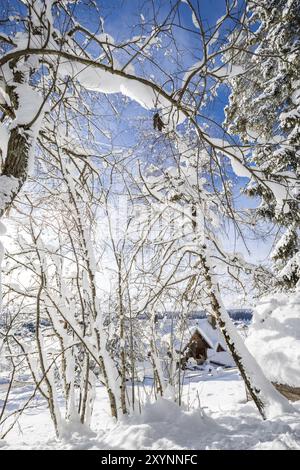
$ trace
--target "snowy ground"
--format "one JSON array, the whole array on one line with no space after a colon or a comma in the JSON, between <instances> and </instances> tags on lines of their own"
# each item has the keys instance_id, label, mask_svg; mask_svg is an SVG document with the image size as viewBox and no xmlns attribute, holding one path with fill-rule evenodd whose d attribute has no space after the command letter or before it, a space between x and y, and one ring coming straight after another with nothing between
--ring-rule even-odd
<instances>
[{"instance_id":1,"label":"snowy ground","mask_svg":"<svg viewBox=\"0 0 300 470\"><path fill-rule=\"evenodd\" d=\"M26 410L15 427L0 444L1 449L157 449L300 449L300 401L294 406L298 413L278 418L276 420L263 422L251 402L246 404L244 386L235 370L228 371L222 370L210 375L200 376L198 372L191 372L186 379L183 391L184 405L181 409L169 399L161 399L155 403L146 403L141 416L139 413L123 419L117 425L110 417L108 411L108 401L104 389L99 387L96 400L91 432L76 423L65 427L65 437L61 443L54 438L53 428L45 404L38 398L30 409ZM17 409L32 391L31 384L24 387L17 386L11 395L10 410ZM140 393L146 401L151 392L151 379L140 387ZM3 398L5 383L0 388L0 398Z\"/></svg>"}]
</instances>

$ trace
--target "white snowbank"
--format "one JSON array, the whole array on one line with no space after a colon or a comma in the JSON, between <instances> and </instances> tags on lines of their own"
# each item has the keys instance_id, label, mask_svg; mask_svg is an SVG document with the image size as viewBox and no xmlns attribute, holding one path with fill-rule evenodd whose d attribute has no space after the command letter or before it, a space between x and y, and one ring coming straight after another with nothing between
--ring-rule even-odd
<instances>
[{"instance_id":1,"label":"white snowbank","mask_svg":"<svg viewBox=\"0 0 300 470\"><path fill-rule=\"evenodd\" d=\"M226 431L209 417L201 414L201 410L185 411L175 403L166 399L161 398L156 402L145 406L141 414L137 414L129 418L125 418L107 433L103 439L102 442L112 448L132 450L130 449L166 449L170 450L181 449L194 449L198 448L201 436L204 433L211 436L212 442L216 435Z\"/></svg>"},{"instance_id":2,"label":"white snowbank","mask_svg":"<svg viewBox=\"0 0 300 470\"><path fill-rule=\"evenodd\" d=\"M19 422L0 444L1 450L12 449L62 450L139 449L223 449L300 449L300 425L299 414L286 415L276 420L263 421L257 412L253 402L245 403L245 391L243 383L236 372L227 372L222 375L202 377L193 374L185 383L183 391L184 402L190 404L191 411L181 409L173 402L161 399L156 403L146 405L141 415L134 415L116 424L109 415L109 405L104 387L100 387L97 391L95 414L93 419L92 432L78 422L64 423L64 436L61 442L54 438L54 432L46 406L42 399L38 400L39 407L29 409L21 417ZM14 388L10 400L10 411L19 408L32 392L32 387ZM150 383L141 386L140 392L142 396L146 386L148 395L154 384ZM5 383L0 390L0 398L5 397ZM199 409L199 400L206 413L203 416Z\"/></svg>"},{"instance_id":3,"label":"white snowbank","mask_svg":"<svg viewBox=\"0 0 300 470\"><path fill-rule=\"evenodd\" d=\"M268 296L261 300L254 313L253 322L249 329L249 334L246 340L246 344L250 351L256 359L269 379L282 384L286 384L291 386L300 387L300 289L296 292L287 294L281 293L272 296Z\"/></svg>"}]
</instances>

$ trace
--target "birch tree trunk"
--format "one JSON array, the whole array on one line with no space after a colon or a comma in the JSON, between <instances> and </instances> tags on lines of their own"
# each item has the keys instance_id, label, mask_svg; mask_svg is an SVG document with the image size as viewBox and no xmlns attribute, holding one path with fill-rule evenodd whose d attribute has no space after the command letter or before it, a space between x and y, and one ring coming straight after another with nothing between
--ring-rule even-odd
<instances>
[{"instance_id":1,"label":"birch tree trunk","mask_svg":"<svg viewBox=\"0 0 300 470\"><path fill-rule=\"evenodd\" d=\"M119 310L120 332L120 358L121 362L120 367L121 379L120 392L122 413L125 414L127 413L126 400L126 363L125 340L125 322L122 293L122 263L121 256L117 255L118 277L118 290Z\"/></svg>"}]
</instances>

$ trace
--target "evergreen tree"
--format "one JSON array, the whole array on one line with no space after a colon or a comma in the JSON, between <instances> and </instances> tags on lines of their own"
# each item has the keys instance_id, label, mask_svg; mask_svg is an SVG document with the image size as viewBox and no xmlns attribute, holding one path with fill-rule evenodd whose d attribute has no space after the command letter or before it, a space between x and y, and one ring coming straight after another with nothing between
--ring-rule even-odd
<instances>
[{"instance_id":1,"label":"evergreen tree","mask_svg":"<svg viewBox=\"0 0 300 470\"><path fill-rule=\"evenodd\" d=\"M247 188L247 193L252 196L261 196L261 204L257 211L259 215L281 226L284 232L272 255L279 278L281 287L294 288L300 278L299 230L300 218L299 209L300 137L300 0L261 0L261 2L248 1L246 18L242 28L231 36L233 47L230 59L242 72L229 78L232 91L229 104L226 110L226 124L230 133L238 134L244 142L253 145L252 161L262 171L266 180L271 180L276 183L267 187L262 184L251 182Z\"/></svg>"}]
</instances>

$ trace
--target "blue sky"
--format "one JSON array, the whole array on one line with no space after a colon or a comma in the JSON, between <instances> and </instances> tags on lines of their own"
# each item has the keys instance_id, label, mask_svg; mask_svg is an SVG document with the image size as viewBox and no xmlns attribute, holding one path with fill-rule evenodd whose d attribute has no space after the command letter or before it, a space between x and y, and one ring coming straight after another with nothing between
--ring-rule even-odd
<instances>
[{"instance_id":1,"label":"blue sky","mask_svg":"<svg viewBox=\"0 0 300 470\"><path fill-rule=\"evenodd\" d=\"M103 18L104 30L115 38L117 43L136 35L150 33L149 24L152 24L154 14L151 6L152 2L141 0L114 0L109 2L96 0L100 13ZM175 23L184 26L187 30L178 27L174 28L176 39L181 49L181 61L186 61L187 68L201 58L201 45L199 41L199 33L193 24L191 12L188 6L182 2L179 9L180 15L176 16ZM151 132L153 112L142 109L138 104L131 102L122 113L118 122L119 144L125 147L130 147L138 138L137 126L141 124L146 132ZM228 236L224 236L224 244L243 253L250 260L265 260L269 253L273 240L272 235L264 242L258 242L250 231L246 231L247 243L251 253L249 254L239 239L235 239L234 228L228 228ZM224 109L227 103L230 91L227 86L223 85L219 87L217 96L206 106L205 111L208 118L216 121L221 127L211 127L209 132L215 136L223 136L221 125L224 119ZM225 12L225 0L202 0L193 2L194 6L200 5L199 14L208 31L216 22ZM239 194L241 189L245 186L247 180L236 177L228 166L228 175L234 182L235 205L239 209L249 209L257 206L258 201ZM90 9L85 7L77 13L91 31L96 31L99 25L95 18L90 15ZM158 22L162 22L170 10L170 1L154 1ZM233 24L229 20L220 36L220 42ZM167 58L165 62L166 67L172 70L172 65ZM145 68L142 73L147 74L147 69ZM161 147L157 147L157 154ZM116 123L112 123L113 128Z\"/></svg>"},{"instance_id":2,"label":"blue sky","mask_svg":"<svg viewBox=\"0 0 300 470\"><path fill-rule=\"evenodd\" d=\"M147 1L143 0L97 0L96 3L103 23L99 26L99 16L94 14L93 10L87 5L76 6L74 13L89 30L95 32L103 27L106 33L114 37L116 42L120 42L140 34L149 34L154 15L158 23L163 22L170 10L170 4L174 5L176 1L162 0ZM174 50L174 45L170 43L170 56L161 55L163 50L157 52L159 63L175 73L177 64L172 64L173 57L177 55L181 62L188 68L201 58L201 45L199 41L199 33L192 20L191 11L186 3L181 2L179 12L173 22L177 25L173 29L179 51ZM144 126L144 130L149 132L152 127L152 118L154 111L143 110L137 103L129 102L116 123L113 113L109 120L112 131L115 135L117 144L127 147L132 146L138 137L138 125ZM225 0L200 0L193 2L205 26L208 31L225 12ZM224 108L228 101L229 89L224 85L219 87L217 96L208 104L203 112L210 118L221 124L224 118ZM236 200L237 207L252 208L257 202L243 196ZM272 241L271 239L259 250L255 243L250 241L250 245L255 247L256 258L262 258L268 251L268 247ZM241 187L245 184L245 180L238 179L231 172L231 176L235 183L235 194L238 195ZM215 127L210 129L210 134L222 136L222 129ZM230 20L220 36L220 41L232 26ZM10 6L16 5L17 8L23 10L18 1L9 1ZM142 70L138 70L147 76L151 68L147 66ZM101 108L105 110L105 101L101 97L99 101ZM152 70L158 80L161 78L157 69ZM119 96L110 98L116 103L123 98ZM163 46L168 46L168 38L165 36ZM111 106L107 104L107 112ZM101 137L105 144L105 138Z\"/></svg>"},{"instance_id":3,"label":"blue sky","mask_svg":"<svg viewBox=\"0 0 300 470\"><path fill-rule=\"evenodd\" d=\"M142 0L113 0L108 2L97 0L99 11L103 21L100 26L98 16L92 14L91 8L87 6L76 7L74 12L83 24L93 32L100 31L102 26L105 32L114 37L117 43L141 34L149 35L154 15L157 22L161 24L166 18L170 11L170 2L165 0L150 2ZM191 11L188 5L183 2L179 2L180 7L177 14L173 19L173 32L176 37L176 44L178 52L167 36L163 36L163 49L155 52L157 62L171 74L176 86L180 86L184 71L188 70L191 66L201 59L202 49L199 36L199 32L193 23ZM202 0L194 3L208 32L225 12L225 0ZM224 108L228 101L229 89L224 85L220 85L217 96L212 99L202 111L208 118L214 120L221 125L224 119ZM137 61L134 64L138 73L149 78L151 73L159 83L165 80L158 68L144 62L143 69ZM144 113L137 104L133 103L127 109L130 118L134 118L138 114L151 119L155 111ZM215 126L212 132L220 138L223 134L222 128ZM173 58L180 61L180 66L183 71L178 75L178 68ZM232 26L233 22L229 21L226 24L226 30ZM164 54L166 47L171 56ZM225 32L220 33L221 42ZM122 61L126 60L123 55ZM173 1L172 6L177 2ZM154 9L150 6L154 4Z\"/></svg>"}]
</instances>

